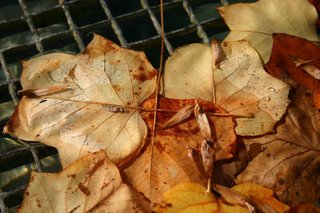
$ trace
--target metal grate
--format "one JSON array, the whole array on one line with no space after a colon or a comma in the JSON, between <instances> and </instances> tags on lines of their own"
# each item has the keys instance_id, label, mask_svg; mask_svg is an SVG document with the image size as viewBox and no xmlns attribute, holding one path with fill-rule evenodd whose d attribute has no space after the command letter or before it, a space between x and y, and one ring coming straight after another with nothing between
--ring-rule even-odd
<instances>
[{"instance_id":1,"label":"metal grate","mask_svg":"<svg viewBox=\"0 0 320 213\"><path fill-rule=\"evenodd\" d=\"M20 98L15 94L20 87L19 80L21 69L20 61L56 50L75 53L83 51L86 44L92 39L92 32L98 33L127 48L144 51L151 62L155 67L159 67L159 58L161 41L160 14L159 0L1 0L0 5L0 121L2 129ZM15 212L20 203L31 170L43 172L53 172L61 170L56 149L37 143L26 142L5 136L0 136L0 212ZM227 28L215 10L221 4L219 0L164 0L165 21L165 58L176 48L185 44L195 42L208 43L212 37L222 39L227 32Z\"/></svg>"}]
</instances>

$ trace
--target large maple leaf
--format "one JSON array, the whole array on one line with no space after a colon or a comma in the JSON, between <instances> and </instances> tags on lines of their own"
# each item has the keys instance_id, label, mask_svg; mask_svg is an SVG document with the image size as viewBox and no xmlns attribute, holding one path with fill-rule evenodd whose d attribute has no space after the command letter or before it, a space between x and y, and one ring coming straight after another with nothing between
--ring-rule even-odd
<instances>
[{"instance_id":1,"label":"large maple leaf","mask_svg":"<svg viewBox=\"0 0 320 213\"><path fill-rule=\"evenodd\" d=\"M304 38L313 41L318 41L318 38L315 25L318 16L316 10L308 0L294 0L296 1L288 0L259 0L258 2L252 3L242 3L220 7L219 11L231 31L224 41L236 41L245 39L258 51L264 62L268 61L271 53L272 45L272 33L284 33Z\"/></svg>"},{"instance_id":2,"label":"large maple leaf","mask_svg":"<svg viewBox=\"0 0 320 213\"><path fill-rule=\"evenodd\" d=\"M95 34L94 38L88 46L85 52L75 56L70 54L56 53L46 55L32 59L23 63L23 70L21 78L21 83L24 90L23 94L29 93L29 97L24 96L17 107L15 113L5 127L4 132L28 141L39 141L57 148L63 165L67 165L85 154L103 149L107 152L109 158L117 164L121 164L137 153L143 147L147 132L147 127L140 115L137 107L154 92L156 83L156 71L150 64L143 53L121 48L110 41ZM34 95L42 95L39 97L31 97L30 93ZM38 91L45 91L44 94Z\"/></svg>"},{"instance_id":3,"label":"large maple leaf","mask_svg":"<svg viewBox=\"0 0 320 213\"><path fill-rule=\"evenodd\" d=\"M253 144L260 144L264 150L255 157L245 170L236 179L237 183L250 182L260 184L273 190L279 197L282 201L291 204L296 204L309 201L312 202L318 199L320 195L320 184L319 180L320 176L320 131L319 127L320 123L320 113L312 106L310 98L305 95L305 90L300 89L295 97L293 106L289 107L287 116L284 123L278 126L276 134L272 134L252 139L245 139L244 141L248 147Z\"/></svg>"}]
</instances>

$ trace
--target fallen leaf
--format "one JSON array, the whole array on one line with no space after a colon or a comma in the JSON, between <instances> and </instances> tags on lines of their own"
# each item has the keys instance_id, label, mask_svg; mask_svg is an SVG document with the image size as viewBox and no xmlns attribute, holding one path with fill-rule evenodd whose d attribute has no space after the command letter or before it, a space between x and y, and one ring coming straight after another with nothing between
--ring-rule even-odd
<instances>
[{"instance_id":1,"label":"fallen leaf","mask_svg":"<svg viewBox=\"0 0 320 213\"><path fill-rule=\"evenodd\" d=\"M237 123L236 132L239 135L260 135L272 131L274 125L282 116L285 112L288 104L288 98L289 86L285 83L267 74L264 70L257 52L246 41L223 43L222 46L228 58L219 64L220 68L213 71L215 97L213 97L211 51L209 47L201 44L193 44L185 46L176 50L172 56L166 62L163 80L162 94L166 97L184 99L191 98L200 99L208 101L216 101L215 103L232 115L240 117L236 119Z\"/></svg>"},{"instance_id":2,"label":"fallen leaf","mask_svg":"<svg viewBox=\"0 0 320 213\"><path fill-rule=\"evenodd\" d=\"M265 63L268 61L271 53L272 43L272 33L284 33L304 38L313 41L318 41L318 38L316 30L316 23L318 16L316 10L308 0L298 0L294 1L288 0L259 0L258 2L252 3L242 3L225 6L218 8L219 12L230 29L231 31L225 39L224 41L237 41L245 39L256 49Z\"/></svg>"},{"instance_id":3,"label":"fallen leaf","mask_svg":"<svg viewBox=\"0 0 320 213\"><path fill-rule=\"evenodd\" d=\"M56 174L52 173L41 173L31 172L30 181L24 194L24 199L22 205L18 212L102 212L107 210L113 212L148 212L150 205L144 197L132 188L122 182L120 174L117 168L112 162L108 160L105 151L100 151L83 157L67 167L61 172Z\"/></svg>"},{"instance_id":4,"label":"fallen leaf","mask_svg":"<svg viewBox=\"0 0 320 213\"><path fill-rule=\"evenodd\" d=\"M280 79L285 81L290 82L290 78L291 79L301 85L308 89L313 90L320 91L320 79L316 78L312 72L310 73L306 70L302 68L306 66L311 66L320 68L320 47L312 42L304 39L293 36L282 34L277 34L273 36L274 43L273 44L272 53L269 62L265 66L266 70L272 75ZM300 61L307 61L304 63Z\"/></svg>"},{"instance_id":5,"label":"fallen leaf","mask_svg":"<svg viewBox=\"0 0 320 213\"><path fill-rule=\"evenodd\" d=\"M269 61L265 66L266 70L272 75L280 79L289 83L294 86L298 83L306 88L314 91L313 97L315 106L320 109L320 100L319 96L320 90L320 56L319 58L320 51L320 47L312 42L304 39L293 36L281 34L273 35L274 42L271 57Z\"/></svg>"},{"instance_id":6,"label":"fallen leaf","mask_svg":"<svg viewBox=\"0 0 320 213\"><path fill-rule=\"evenodd\" d=\"M156 212L179 212L183 211L188 212L203 212L230 213L235 212L244 213L248 213L248 208L230 203L229 203L223 198L217 198L211 193L207 193L205 188L199 184L191 183L181 183L170 190L163 195L163 201L159 204L157 204L153 210ZM253 184L248 183L235 186L232 189L241 193L245 195L252 195L260 199L264 203L277 212L284 212L289 209L289 207L276 200L273 195L272 191L260 186Z\"/></svg>"},{"instance_id":7,"label":"fallen leaf","mask_svg":"<svg viewBox=\"0 0 320 213\"><path fill-rule=\"evenodd\" d=\"M41 56L30 60L23 63L23 71L21 77L21 83L24 90L33 89L30 91L45 91L46 95L37 98L23 97L16 109L11 119L4 128L4 132L27 141L39 141L57 148L63 165L66 166L80 157L88 153L98 151L102 149L106 151L110 159L118 165L127 161L143 147L147 132L147 127L136 108L154 92L156 83L156 71L149 63L143 53L121 48L110 41L95 34L93 39L84 53L75 56L70 54L56 53ZM65 85L69 89L52 94L46 92L53 88L64 88Z\"/></svg>"},{"instance_id":8,"label":"fallen leaf","mask_svg":"<svg viewBox=\"0 0 320 213\"><path fill-rule=\"evenodd\" d=\"M255 138L244 139L245 144L250 148L251 145L258 144L262 146L262 151L250 162L248 166L236 179L236 183L252 182L264 186L273 190L278 196L282 202L292 205L307 202L312 202L318 199L320 195L320 184L319 180L320 176L320 158L319 139L320 131L319 127L320 123L320 113L313 107L309 98L303 89L299 89L294 99L294 104L288 110L288 114L284 123L278 126L276 134L271 134Z\"/></svg>"},{"instance_id":9,"label":"fallen leaf","mask_svg":"<svg viewBox=\"0 0 320 213\"><path fill-rule=\"evenodd\" d=\"M169 128L160 128L164 124L176 113L170 112L159 111L157 115L157 119L159 126L156 130L155 143L152 151L151 143L136 160L124 170L127 177L128 183L141 192L154 203L159 202L163 193L179 183L192 181L200 184L205 185L207 181L202 173L201 173L188 155L188 150L186 145L195 149L199 149L203 140L203 136L199 129L196 119L192 116L186 120ZM214 113L226 113L223 109L209 102L198 100L199 105L208 113L208 118L212 129L216 134L217 145L220 149L215 154L215 159L220 160L232 157L235 150L235 141L236 137L234 131L234 123L231 117L225 117L215 116ZM165 109L169 111L178 111L188 105L193 105L196 101L191 99L187 100L180 100L164 98L160 97L158 105L159 109ZM145 112L142 115L150 129L153 128L153 112ZM152 108L154 104L153 98L149 98L141 107Z\"/></svg>"}]
</instances>

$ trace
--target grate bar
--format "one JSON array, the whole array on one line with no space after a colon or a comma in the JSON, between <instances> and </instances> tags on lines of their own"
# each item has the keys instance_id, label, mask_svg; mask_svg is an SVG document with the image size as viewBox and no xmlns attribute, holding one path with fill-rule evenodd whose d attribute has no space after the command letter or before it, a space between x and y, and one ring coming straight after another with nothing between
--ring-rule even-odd
<instances>
[{"instance_id":1,"label":"grate bar","mask_svg":"<svg viewBox=\"0 0 320 213\"><path fill-rule=\"evenodd\" d=\"M127 48L129 47L128 43L123 35L122 31L119 25L113 16L108 6L104 0L100 0L100 3L105 13L110 20L111 21L111 25L119 41L122 46Z\"/></svg>"},{"instance_id":2,"label":"grate bar","mask_svg":"<svg viewBox=\"0 0 320 213\"><path fill-rule=\"evenodd\" d=\"M209 44L209 39L207 35L207 34L199 23L194 14L192 9L187 0L183 0L182 3L183 3L183 7L187 13L190 19L190 21L191 23L196 25L197 29L197 33L200 38L201 38L204 43Z\"/></svg>"},{"instance_id":3,"label":"grate bar","mask_svg":"<svg viewBox=\"0 0 320 213\"><path fill-rule=\"evenodd\" d=\"M69 29L71 30L77 44L81 52L84 51L85 47L84 43L80 36L77 28L72 18L68 9L68 5L66 5L64 0L59 0L59 3L64 12L65 16L67 20L68 26L69 24Z\"/></svg>"},{"instance_id":4,"label":"grate bar","mask_svg":"<svg viewBox=\"0 0 320 213\"><path fill-rule=\"evenodd\" d=\"M2 197L3 197L2 193L3 195L1 188L0 190L0 212L4 212L3 213L7 212L7 209L4 201Z\"/></svg>"},{"instance_id":5,"label":"grate bar","mask_svg":"<svg viewBox=\"0 0 320 213\"><path fill-rule=\"evenodd\" d=\"M141 5L148 13L155 28L160 37L161 37L162 33L161 30L161 26L158 21L156 17L150 7L147 1L148 0L140 0ZM172 46L166 37L166 35L164 35L164 42L167 49L170 54L173 52L173 48Z\"/></svg>"},{"instance_id":6,"label":"grate bar","mask_svg":"<svg viewBox=\"0 0 320 213\"><path fill-rule=\"evenodd\" d=\"M44 50L43 46L40 39L40 36L37 30L34 25L31 17L28 11L27 5L26 5L24 0L19 0L19 3L23 11L24 16L27 23L31 31L35 36L35 42L37 50L41 53L39 54L43 54Z\"/></svg>"},{"instance_id":7,"label":"grate bar","mask_svg":"<svg viewBox=\"0 0 320 213\"><path fill-rule=\"evenodd\" d=\"M16 88L13 81L12 80L10 73L7 67L5 59L3 54L1 51L0 56L0 60L6 79L8 83L8 90L11 97L15 105L17 105L18 101L18 99L16 95Z\"/></svg>"},{"instance_id":8,"label":"grate bar","mask_svg":"<svg viewBox=\"0 0 320 213\"><path fill-rule=\"evenodd\" d=\"M33 157L35 162L36 167L38 172L42 172L43 171L42 167L38 154L38 150L31 144L25 142L19 139L18 140L19 142L29 149L32 154Z\"/></svg>"},{"instance_id":9,"label":"grate bar","mask_svg":"<svg viewBox=\"0 0 320 213\"><path fill-rule=\"evenodd\" d=\"M26 188L26 185L22 185L10 191L6 192L3 192L0 188L0 212L4 213L9 212L8 209L5 204L4 200L5 198L15 194L23 192Z\"/></svg>"}]
</instances>

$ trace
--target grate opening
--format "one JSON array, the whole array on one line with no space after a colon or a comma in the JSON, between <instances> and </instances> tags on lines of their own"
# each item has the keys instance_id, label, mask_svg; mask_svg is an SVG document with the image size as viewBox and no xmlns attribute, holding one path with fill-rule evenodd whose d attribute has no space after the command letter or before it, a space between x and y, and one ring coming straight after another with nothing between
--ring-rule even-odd
<instances>
[{"instance_id":1,"label":"grate opening","mask_svg":"<svg viewBox=\"0 0 320 213\"><path fill-rule=\"evenodd\" d=\"M86 0L84 1L80 1L70 4L69 7L70 13L73 18L75 25L79 27L82 26L98 22L107 19L107 17L98 0ZM90 10L86 9L90 7ZM80 13L78 12L81 11Z\"/></svg>"},{"instance_id":2,"label":"grate opening","mask_svg":"<svg viewBox=\"0 0 320 213\"><path fill-rule=\"evenodd\" d=\"M160 48L161 44L160 11L159 0L137 0L133 1L123 0L0 0L0 7L0 124L2 129L10 117L19 98L16 94L21 87L19 80L21 72L21 60L26 60L49 52L58 51L77 53L81 52L90 41L93 33L97 33L127 48L144 51L150 61L155 67L159 67ZM61 170L56 149L40 143L31 143L11 138L6 135L0 135L0 212L16 212L17 208L21 202L23 193L31 171L54 172ZM165 59L176 48L189 43L196 42L208 43L213 37L222 39L228 29L214 8L221 6L220 0L164 0L165 24ZM231 4L240 0L229 0Z\"/></svg>"},{"instance_id":3,"label":"grate opening","mask_svg":"<svg viewBox=\"0 0 320 213\"><path fill-rule=\"evenodd\" d=\"M201 38L197 35L197 29L195 28L190 28L184 31L179 34L179 37L172 36L168 36L169 41L173 44L173 48L177 48L185 44L200 42L201 42Z\"/></svg>"},{"instance_id":4,"label":"grate opening","mask_svg":"<svg viewBox=\"0 0 320 213\"><path fill-rule=\"evenodd\" d=\"M168 7L166 11L164 11L164 24L165 22L164 28L165 32L168 32L173 31L176 29L185 28L192 24L188 15L182 6L180 2L176 4L172 4L172 7ZM157 8L155 14L157 18L157 19L160 23L160 10L161 9Z\"/></svg>"},{"instance_id":5,"label":"grate opening","mask_svg":"<svg viewBox=\"0 0 320 213\"><path fill-rule=\"evenodd\" d=\"M91 41L93 37L93 33L96 33L105 37L109 39L118 44L120 44L120 43L116 35L112 29L112 27L110 21L103 21L92 25L80 28L79 31L82 38L85 44L87 44Z\"/></svg>"},{"instance_id":6,"label":"grate opening","mask_svg":"<svg viewBox=\"0 0 320 213\"><path fill-rule=\"evenodd\" d=\"M118 0L104 0L108 5L113 16L119 16L125 14L131 13L142 9L140 2L138 0L136 1L123 1L119 2Z\"/></svg>"},{"instance_id":7,"label":"grate opening","mask_svg":"<svg viewBox=\"0 0 320 213\"><path fill-rule=\"evenodd\" d=\"M124 35L127 39L128 42L132 42L141 40L156 36L157 34L156 30L154 29L153 24L149 17L148 13L145 11L141 13L138 13L136 17L128 16L124 17L121 19L119 19L119 25L122 30ZM140 23L144 23L143 25Z\"/></svg>"},{"instance_id":8,"label":"grate opening","mask_svg":"<svg viewBox=\"0 0 320 213\"><path fill-rule=\"evenodd\" d=\"M33 15L41 13L53 9L59 5L58 1L54 0L38 1L40 0L24 0L26 5L28 9L28 13L31 15Z\"/></svg>"},{"instance_id":9,"label":"grate opening","mask_svg":"<svg viewBox=\"0 0 320 213\"><path fill-rule=\"evenodd\" d=\"M42 13L37 14L31 17L35 28L37 29L39 28L43 28L50 27L50 26L58 24L60 26L68 26L67 20L66 20L63 9L58 7L52 10L46 11Z\"/></svg>"},{"instance_id":10,"label":"grate opening","mask_svg":"<svg viewBox=\"0 0 320 213\"><path fill-rule=\"evenodd\" d=\"M76 42L72 34L73 33L67 32L66 33L58 34L54 36L46 38L47 39L42 40L42 42L45 52L53 52L53 50L59 50L59 51L75 53L79 52L79 50Z\"/></svg>"},{"instance_id":11,"label":"grate opening","mask_svg":"<svg viewBox=\"0 0 320 213\"><path fill-rule=\"evenodd\" d=\"M22 46L17 46L4 52L4 57L7 63L12 63L18 61L20 61L26 58L30 58L38 54L38 52L35 44L30 44Z\"/></svg>"},{"instance_id":12,"label":"grate opening","mask_svg":"<svg viewBox=\"0 0 320 213\"><path fill-rule=\"evenodd\" d=\"M0 23L0 39L2 42L0 43L2 49L2 45L4 45L9 46L10 44L4 40L6 38L4 37L9 37L15 34L21 33L24 32L28 32L29 28L27 23L24 21L18 20L16 21L15 21L7 23Z\"/></svg>"},{"instance_id":13,"label":"grate opening","mask_svg":"<svg viewBox=\"0 0 320 213\"><path fill-rule=\"evenodd\" d=\"M0 102L7 102L11 100L9 93L8 86L6 85L1 85L0 88Z\"/></svg>"}]
</instances>

